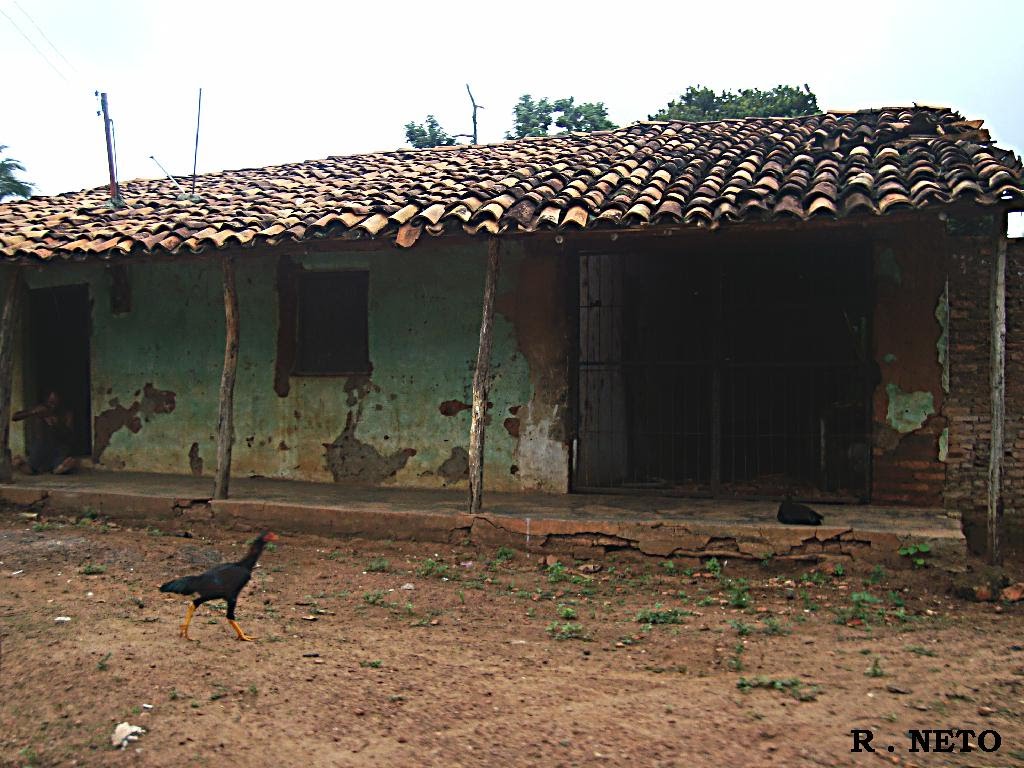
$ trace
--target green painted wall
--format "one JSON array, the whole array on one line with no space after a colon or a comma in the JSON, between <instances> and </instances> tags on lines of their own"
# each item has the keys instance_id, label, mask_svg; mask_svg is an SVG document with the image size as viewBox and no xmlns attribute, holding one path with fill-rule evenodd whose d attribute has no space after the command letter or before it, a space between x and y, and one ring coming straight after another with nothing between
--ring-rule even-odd
<instances>
[{"instance_id":1,"label":"green painted wall","mask_svg":"<svg viewBox=\"0 0 1024 768\"><path fill-rule=\"evenodd\" d=\"M368 382L335 377L291 377L289 395L280 398L273 390L277 335L276 256L240 254L236 265L240 313L240 353L236 390L233 474L332 481L325 445L338 442L351 473L341 472L342 481L438 486L458 482L469 430L469 410L446 416L438 407L447 400L469 402L478 339L486 248L477 246L326 253L295 258L305 269L369 269L369 347L374 370ZM217 259L139 263L129 266L133 311L116 317L110 309L110 278L102 265L47 265L27 271L29 288L88 282L92 299L92 407L101 433L118 424L100 458L100 467L190 474L203 462L203 475L212 476L224 328L220 265ZM527 357L520 351L513 320L499 312L495 319L491 424L486 437L486 477L491 488L565 490L567 470L562 443L535 429L526 437L515 436L502 422L519 408L550 414L561 405L536 403ZM512 245L504 253L498 295L516 296L523 253ZM22 429L13 430L12 449L22 450ZM147 398L145 384L165 394ZM174 411L167 412L168 393L174 393ZM21 402L22 386L16 381L16 408ZM544 457L531 465L530 456Z\"/></svg>"}]
</instances>

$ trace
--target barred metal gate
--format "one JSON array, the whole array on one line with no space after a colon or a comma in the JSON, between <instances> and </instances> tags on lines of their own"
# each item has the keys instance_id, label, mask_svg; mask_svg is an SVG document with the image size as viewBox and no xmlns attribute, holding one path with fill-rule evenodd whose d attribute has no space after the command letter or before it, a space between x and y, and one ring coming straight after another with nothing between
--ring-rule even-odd
<instances>
[{"instance_id":1,"label":"barred metal gate","mask_svg":"<svg viewBox=\"0 0 1024 768\"><path fill-rule=\"evenodd\" d=\"M731 255L710 257L585 253L580 255L577 406L577 442L574 457L574 487L578 490L656 490L663 493L715 496L867 499L870 469L870 410L874 376L869 353L870 265L865 255L843 254L825 260L819 255Z\"/></svg>"}]
</instances>

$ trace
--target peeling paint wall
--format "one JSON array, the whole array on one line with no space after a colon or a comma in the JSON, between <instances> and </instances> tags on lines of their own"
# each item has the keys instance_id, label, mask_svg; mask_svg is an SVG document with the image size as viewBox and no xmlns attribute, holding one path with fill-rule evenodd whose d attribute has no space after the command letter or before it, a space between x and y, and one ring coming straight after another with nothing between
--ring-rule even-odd
<instances>
[{"instance_id":1,"label":"peeling paint wall","mask_svg":"<svg viewBox=\"0 0 1024 768\"><path fill-rule=\"evenodd\" d=\"M936 507L941 503L946 469L940 457L939 438L947 425L943 410L946 388L942 385L948 366L947 346L948 312L939 313L937 306L945 307L948 248L942 223L937 217L923 217L918 225L878 229L881 234L874 245L874 356L879 370L874 399L872 502Z\"/></svg>"},{"instance_id":2,"label":"peeling paint wall","mask_svg":"<svg viewBox=\"0 0 1024 768\"><path fill-rule=\"evenodd\" d=\"M306 270L369 269L369 343L373 372L370 377L291 377L285 390L276 369L278 346L277 255L239 254L237 273L240 313L240 349L236 390L233 474L343 482L435 487L465 482L458 466L468 445L472 377L477 349L486 257L485 245L424 245L408 250L342 251L293 257ZM110 279L100 264L31 269L27 277L29 287L88 282L92 299L92 382L96 461L101 468L212 475L224 325L220 269L217 260L135 263L129 267L132 311L114 316L110 307ZM491 489L567 491L568 469L562 418L567 387L563 280L557 257L525 253L513 244L504 250L492 361L491 413L495 415L486 439L486 483ZM507 430L501 423L511 409L520 409L521 430ZM23 451L22 429L12 429L12 449ZM21 385L16 381L16 408L21 402Z\"/></svg>"}]
</instances>

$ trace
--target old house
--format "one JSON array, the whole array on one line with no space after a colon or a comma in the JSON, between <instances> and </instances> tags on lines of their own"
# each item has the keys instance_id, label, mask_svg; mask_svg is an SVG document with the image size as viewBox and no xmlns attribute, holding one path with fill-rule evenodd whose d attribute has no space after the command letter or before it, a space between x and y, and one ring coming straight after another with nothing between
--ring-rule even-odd
<instances>
[{"instance_id":1,"label":"old house","mask_svg":"<svg viewBox=\"0 0 1024 768\"><path fill-rule=\"evenodd\" d=\"M969 540L983 543L985 511L996 502L1019 527L1024 489L1024 251L1005 240L1006 211L1024 202L1024 171L1018 158L994 145L985 129L949 110L919 107L701 123L647 122L608 132L443 148L367 154L199 176L192 200L166 180L124 183L125 208L111 208L106 187L0 205L0 251L8 300L14 409L57 388L76 413L75 448L99 470L213 475L226 335L221 263L234 265L239 331L232 474L403 487L450 487L467 481L471 396L489 251L500 258L486 423L485 483L492 490L677 494L717 498L783 498L943 509L963 513ZM11 452L24 451L24 430L12 427ZM1005 364L1000 359L1000 312L1006 313ZM1003 446L1001 467L989 460L993 437ZM1005 430L991 419L1005 402Z\"/></svg>"}]
</instances>

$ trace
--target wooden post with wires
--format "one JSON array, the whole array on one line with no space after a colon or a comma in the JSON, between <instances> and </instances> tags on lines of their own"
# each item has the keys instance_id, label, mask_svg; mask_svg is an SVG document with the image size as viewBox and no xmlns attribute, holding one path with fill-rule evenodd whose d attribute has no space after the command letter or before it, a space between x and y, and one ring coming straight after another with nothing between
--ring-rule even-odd
<instances>
[{"instance_id":1,"label":"wooden post with wires","mask_svg":"<svg viewBox=\"0 0 1024 768\"><path fill-rule=\"evenodd\" d=\"M225 256L222 261L225 320L225 354L219 396L219 410L217 434L217 462L215 480L214 499L228 499L232 449L234 437L233 416L233 398L236 376L239 342L238 300L236 286L234 262L232 256Z\"/></svg>"},{"instance_id":2,"label":"wooden post with wires","mask_svg":"<svg viewBox=\"0 0 1024 768\"><path fill-rule=\"evenodd\" d=\"M103 119L106 145L109 179L110 205L114 208L124 208L125 204L121 196L117 179L112 132L112 122L109 116L108 99L107 92L99 93L100 98L101 114Z\"/></svg>"},{"instance_id":3,"label":"wooden post with wires","mask_svg":"<svg viewBox=\"0 0 1024 768\"><path fill-rule=\"evenodd\" d=\"M1002 538L1003 516L1002 489L1002 468L1005 445L1004 427L1005 409L1006 308L1006 281L1007 241L1004 222L1003 233L1000 233L992 268L990 287L991 344L990 357L990 378L991 424L987 503L987 560L990 565L997 566L1002 565Z\"/></svg>"},{"instance_id":4,"label":"wooden post with wires","mask_svg":"<svg viewBox=\"0 0 1024 768\"><path fill-rule=\"evenodd\" d=\"M488 243L488 257L483 300L482 320L480 329L478 353L473 380L472 407L469 454L469 514L478 514L482 505L484 466L485 423L490 382L490 362L493 339L493 322L495 298L500 266L500 241L496 238L491 238Z\"/></svg>"},{"instance_id":5,"label":"wooden post with wires","mask_svg":"<svg viewBox=\"0 0 1024 768\"><path fill-rule=\"evenodd\" d=\"M15 338L15 328L19 320L23 280L22 267L14 267L8 270L6 289L0 322L0 482L8 483L12 481L12 460L10 446L11 407L13 383L13 369Z\"/></svg>"}]
</instances>

